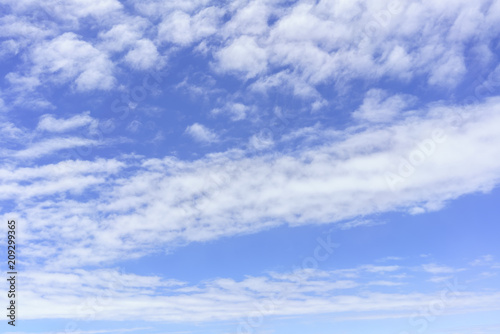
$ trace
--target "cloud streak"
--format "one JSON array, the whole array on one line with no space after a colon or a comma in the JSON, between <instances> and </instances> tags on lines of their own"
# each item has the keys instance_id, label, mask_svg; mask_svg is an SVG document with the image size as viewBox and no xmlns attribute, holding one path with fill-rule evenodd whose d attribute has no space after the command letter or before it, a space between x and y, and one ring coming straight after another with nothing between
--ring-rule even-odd
<instances>
[{"instance_id":1,"label":"cloud streak","mask_svg":"<svg viewBox=\"0 0 500 334\"><path fill-rule=\"evenodd\" d=\"M192 285L176 280L166 280L156 276L144 276L123 273L111 269L90 271L81 269L64 272L30 271L25 272L24 294L31 302L24 307L24 319L61 318L80 320L124 320L131 317L137 320L158 321L167 321L179 323L192 322L230 321L249 316L291 316L328 314L339 319L350 313L354 319L377 318L406 318L415 310L427 307L441 298L439 292L421 293L401 293L386 289L392 287L416 283L403 279L389 279L388 272L401 274L409 271L407 267L363 265L356 268L327 271L307 269L281 273L272 272L261 276L248 276L240 281L227 278L212 279ZM492 310L497 309L499 292L480 293L470 291L455 278L440 284L446 286L447 314L478 310ZM351 279L343 278L349 271ZM56 301L49 296L58 296Z\"/></svg>"},{"instance_id":2,"label":"cloud streak","mask_svg":"<svg viewBox=\"0 0 500 334\"><path fill-rule=\"evenodd\" d=\"M47 177L26 182L3 180L7 190L3 195L6 200L22 193L26 199L36 195L38 201L22 203L17 208L32 228L51 222L63 226L77 219L71 207L79 203L78 217L88 221L80 234L67 234L72 247L47 260L53 265L96 264L102 261L113 261L139 249L133 256L141 256L161 247L218 239L225 236L252 233L287 223L292 226L310 224L342 222L373 214L394 211L405 211L413 214L440 209L446 202L466 194L489 191L498 184L500 165L490 157L499 155L500 139L497 130L500 120L495 111L500 105L500 101L495 98L477 106L448 108L432 107L425 111L425 117L410 117L388 127L354 128L332 134L326 129L318 132L320 144L311 144L290 154L270 154L252 155L248 152L236 150L215 154L190 162L170 157L162 159L146 159L126 165L130 172L126 178L112 173L105 179L90 171L85 177L92 178L92 187L83 186L95 195L83 201L67 192L71 186L64 187L60 185L62 181ZM396 189L392 189L386 178L388 172L399 174L402 163L405 168L408 156L415 148L415 144L424 140L437 129L441 129L446 139L427 160L415 168L413 174L400 176L401 180ZM59 192L68 198L68 202L62 203L43 197ZM39 244L43 239L32 230L26 237L34 244ZM38 147L20 151L21 157L30 156L31 152L41 152ZM89 256L89 247L99 250L97 256ZM38 213L43 207L47 214L42 220ZM39 145L48 145L46 151L54 149L51 141ZM76 167L81 162L68 162Z\"/></svg>"}]
</instances>

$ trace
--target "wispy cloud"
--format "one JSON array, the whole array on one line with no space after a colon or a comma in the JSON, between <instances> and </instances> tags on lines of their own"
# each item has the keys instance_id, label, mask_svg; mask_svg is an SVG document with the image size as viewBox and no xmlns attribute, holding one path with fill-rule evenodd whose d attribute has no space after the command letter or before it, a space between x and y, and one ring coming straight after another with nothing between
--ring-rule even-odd
<instances>
[{"instance_id":1,"label":"wispy cloud","mask_svg":"<svg viewBox=\"0 0 500 334\"><path fill-rule=\"evenodd\" d=\"M46 155L65 149L76 148L81 147L96 146L102 144L96 140L77 137L65 137L63 138L56 138L44 140L40 142L35 143L24 149L11 153L10 155L16 158L23 159L35 159L40 157Z\"/></svg>"},{"instance_id":2,"label":"wispy cloud","mask_svg":"<svg viewBox=\"0 0 500 334\"><path fill-rule=\"evenodd\" d=\"M59 133L64 132L92 124L95 120L91 117L89 112L86 112L79 115L74 116L67 119L59 119L49 114L44 115L41 117L37 127L38 130L50 132L54 132Z\"/></svg>"},{"instance_id":3,"label":"wispy cloud","mask_svg":"<svg viewBox=\"0 0 500 334\"><path fill-rule=\"evenodd\" d=\"M207 143L212 143L218 141L218 137L216 133L204 126L198 123L194 123L186 128L185 133L189 135L194 139L197 141Z\"/></svg>"},{"instance_id":4,"label":"wispy cloud","mask_svg":"<svg viewBox=\"0 0 500 334\"><path fill-rule=\"evenodd\" d=\"M429 273L434 274L452 274L463 270L465 269L458 269L445 266L438 265L434 263L428 263L430 264L426 264L422 265L422 270Z\"/></svg>"},{"instance_id":5,"label":"wispy cloud","mask_svg":"<svg viewBox=\"0 0 500 334\"><path fill-rule=\"evenodd\" d=\"M223 236L255 232L286 222L291 225L297 225L340 222L366 215L397 210L413 211L415 207L431 211L446 201L467 193L489 190L494 184L500 169L497 161L489 158L497 154L499 138L496 124L500 124L500 120L494 112L499 102L493 99L475 108L482 111L458 127L451 121L456 118L452 110L426 119L410 118L385 129L369 129L353 133L347 130L333 143L302 148L290 155L271 154L249 157L245 151L231 150L191 162L182 161L172 158L144 160L140 166L135 165L127 178L115 177L102 187L95 187L92 191L98 195L85 202L95 204L77 215L91 217L112 215L108 220L109 226L97 229L97 220L86 227L90 235L106 235L108 239L94 238L94 247L102 248L102 253L95 258L76 252L78 241L84 242L78 235L70 236L74 242L72 254L63 252L50 261L70 261L96 262L115 259L125 246L122 240L127 240L127 249L140 249L146 253L152 250L146 246L154 240L157 245L219 239ZM385 174L393 169L397 174L401 157L412 152L415 140L423 140L437 128L441 128L447 135L447 142L411 176L405 178L399 189L394 192L386 182ZM81 145L95 145L99 143L75 138L67 141L58 139L45 141L17 153L17 157L31 157L49 153L59 149ZM203 126L196 124L189 128L190 134L205 142L213 142L217 137ZM41 204L27 204L19 209L27 221L39 220L33 213ZM71 215L71 209L66 205L48 200L43 206ZM33 181L31 186L42 190L59 189L48 186L58 182L50 179ZM438 267L430 266L426 269L437 271ZM51 221L62 223L61 218L55 218ZM431 108L430 115L437 115Z\"/></svg>"},{"instance_id":6,"label":"wispy cloud","mask_svg":"<svg viewBox=\"0 0 500 334\"><path fill-rule=\"evenodd\" d=\"M74 270L67 272L39 272L29 271L25 273L24 294L32 303L42 307L24 306L25 319L58 317L71 318L76 315L81 318L91 317L97 320L122 320L128 317L144 320L165 320L179 322L225 320L236 320L253 312L257 304L267 311L265 315L299 316L328 313L342 315L347 310L356 316L362 318L376 312L380 314L378 318L406 317L409 312L427 305L436 298L435 294L384 292L377 290L414 283L397 280L376 280L389 268L366 265L357 268L334 271L317 271L306 270L260 276L250 276L238 281L228 278L217 278L191 285L174 280L166 280L153 276L144 276L122 273L112 270ZM498 306L498 292L486 293L460 292L445 312L450 313L466 310L486 309L495 310ZM339 279L345 270L363 271L363 276L355 280ZM98 313L84 306L93 300L100 300L100 308ZM403 272L409 268L399 267L393 270ZM57 301L45 296L58 295ZM452 286L457 283L452 280L447 283ZM84 284L84 291L78 288ZM381 270L370 270L377 267Z\"/></svg>"}]
</instances>

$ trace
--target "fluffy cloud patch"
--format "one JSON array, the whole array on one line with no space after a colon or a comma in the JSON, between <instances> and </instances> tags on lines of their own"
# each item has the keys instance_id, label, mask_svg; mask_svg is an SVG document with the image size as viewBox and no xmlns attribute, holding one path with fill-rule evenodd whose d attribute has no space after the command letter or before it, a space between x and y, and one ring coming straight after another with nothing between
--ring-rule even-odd
<instances>
[{"instance_id":1,"label":"fluffy cloud patch","mask_svg":"<svg viewBox=\"0 0 500 334\"><path fill-rule=\"evenodd\" d=\"M30 70L25 76L26 79L36 80L35 86L39 85L43 82L52 82L58 84L72 82L77 91L102 90L106 90L112 88L114 84L113 71L113 64L105 54L96 49L90 44L81 40L73 33L66 33L49 41L41 43L33 48L30 56L30 60L32 64ZM12 83L16 83L13 79Z\"/></svg>"},{"instance_id":2,"label":"fluffy cloud patch","mask_svg":"<svg viewBox=\"0 0 500 334\"><path fill-rule=\"evenodd\" d=\"M161 23L158 28L158 36L160 40L176 44L182 46L187 46L202 39L210 36L216 33L221 18L224 12L223 8L213 7L208 7L201 10L193 16L183 11L178 10L168 14Z\"/></svg>"},{"instance_id":3,"label":"fluffy cloud patch","mask_svg":"<svg viewBox=\"0 0 500 334\"><path fill-rule=\"evenodd\" d=\"M146 39L143 39L138 41L133 49L129 51L125 57L125 61L129 63L132 67L140 69L149 69L153 67L158 64L160 57L155 45L151 41Z\"/></svg>"},{"instance_id":4,"label":"fluffy cloud patch","mask_svg":"<svg viewBox=\"0 0 500 334\"><path fill-rule=\"evenodd\" d=\"M373 122L375 123L392 121L395 117L399 116L404 109L415 103L415 97L408 95L397 95L391 96L385 91L378 89L370 89L367 93L362 105L353 114L353 118L363 121Z\"/></svg>"},{"instance_id":5,"label":"fluffy cloud patch","mask_svg":"<svg viewBox=\"0 0 500 334\"><path fill-rule=\"evenodd\" d=\"M210 143L218 141L218 137L216 133L204 126L198 123L194 123L186 128L185 133L189 135L194 139L197 141L206 143Z\"/></svg>"},{"instance_id":6,"label":"fluffy cloud patch","mask_svg":"<svg viewBox=\"0 0 500 334\"><path fill-rule=\"evenodd\" d=\"M267 67L267 59L266 50L260 47L257 43L254 38L247 36L242 36L217 53L218 65L218 69L223 72L233 72L242 73L247 78L251 78L265 71Z\"/></svg>"}]
</instances>

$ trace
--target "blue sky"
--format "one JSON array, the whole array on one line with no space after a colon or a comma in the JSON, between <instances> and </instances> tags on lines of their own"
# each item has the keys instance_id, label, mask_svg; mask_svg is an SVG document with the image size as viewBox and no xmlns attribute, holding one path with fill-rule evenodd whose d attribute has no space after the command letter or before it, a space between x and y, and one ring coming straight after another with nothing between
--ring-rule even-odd
<instances>
[{"instance_id":1,"label":"blue sky","mask_svg":"<svg viewBox=\"0 0 500 334\"><path fill-rule=\"evenodd\" d=\"M19 231L19 319L15 329L2 320L2 333L96 333L355 334L496 334L500 331L499 236L500 164L500 1L366 1L195 0L179 1L57 0L41 2L1 0L0 5L0 211L3 221L16 218ZM6 293L0 293L0 303L7 305ZM6 247L1 247L0 255L6 259ZM0 241L6 245L5 228Z\"/></svg>"}]
</instances>

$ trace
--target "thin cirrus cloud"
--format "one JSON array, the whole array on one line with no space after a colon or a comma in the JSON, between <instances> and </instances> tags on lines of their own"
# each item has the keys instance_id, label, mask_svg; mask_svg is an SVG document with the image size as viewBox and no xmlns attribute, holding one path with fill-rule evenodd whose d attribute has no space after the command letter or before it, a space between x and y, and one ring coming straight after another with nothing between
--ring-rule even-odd
<instances>
[{"instance_id":1,"label":"thin cirrus cloud","mask_svg":"<svg viewBox=\"0 0 500 334\"><path fill-rule=\"evenodd\" d=\"M9 140L10 145L14 145L14 138L17 142L15 146L19 147L15 150L8 148L3 148L1 156L13 158L12 163L16 163L18 159L22 161L39 159L39 158L63 151L74 150L81 150L84 148L94 147L105 144L101 137L96 133L100 130L97 128L99 121L90 116L90 112L85 112L80 114L66 118L58 118L51 114L45 114L40 117L38 124L34 132L30 133L26 128L22 129L16 127L11 123L2 123L3 137ZM68 135L67 132L80 131L80 136Z\"/></svg>"},{"instance_id":2,"label":"thin cirrus cloud","mask_svg":"<svg viewBox=\"0 0 500 334\"><path fill-rule=\"evenodd\" d=\"M33 144L21 150L18 150L9 154L15 158L20 159L36 159L46 155L52 154L52 153L67 149L72 149L76 148L96 146L102 144L97 140L78 137L64 137L62 138L56 138L44 140Z\"/></svg>"},{"instance_id":3,"label":"thin cirrus cloud","mask_svg":"<svg viewBox=\"0 0 500 334\"><path fill-rule=\"evenodd\" d=\"M37 127L38 130L50 132L54 132L58 133L65 132L72 130L92 124L95 120L91 117L89 112L86 112L79 115L74 116L67 119L59 119L49 114L44 115L41 117Z\"/></svg>"},{"instance_id":4,"label":"thin cirrus cloud","mask_svg":"<svg viewBox=\"0 0 500 334\"><path fill-rule=\"evenodd\" d=\"M64 318L71 318L76 314L83 319L106 320L124 320L127 316L138 320L182 322L187 321L216 321L239 319L240 325L244 324L243 319L254 314L258 308L264 316L291 316L299 314L313 315L327 313L336 319L345 317L347 310L353 319L361 319L375 315L377 319L404 318L415 309L424 308L437 300L434 293L399 293L386 289L397 286L415 285L415 278L405 275L410 270L405 267L364 265L356 268L347 268L329 271L308 269L303 269L282 273L271 272L262 276L249 276L241 280L219 278L193 284L171 279L167 280L157 276L148 276L122 273L116 270L78 270L62 272L29 271L25 275L25 296L41 307L26 306L25 319L51 318L55 315ZM443 311L447 314L461 314L464 310L495 310L498 293L475 293L467 290L467 286L452 280L445 294L438 300L450 305ZM87 302L97 298L103 308L98 312L85 306ZM388 271L400 275L389 281L379 279ZM85 293L76 293L81 283L87 286ZM46 296L55 294L62 296L57 302ZM134 295L135 302L130 304L129 295ZM445 299L453 300L452 304Z\"/></svg>"}]
</instances>

